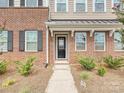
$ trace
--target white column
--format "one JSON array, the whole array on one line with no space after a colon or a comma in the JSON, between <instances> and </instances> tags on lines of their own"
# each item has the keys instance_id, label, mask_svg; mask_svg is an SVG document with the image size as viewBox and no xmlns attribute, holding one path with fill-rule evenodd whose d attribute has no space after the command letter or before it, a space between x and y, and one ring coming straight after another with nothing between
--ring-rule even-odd
<instances>
[{"instance_id":1,"label":"white column","mask_svg":"<svg viewBox=\"0 0 124 93\"><path fill-rule=\"evenodd\" d=\"M46 63L50 63L48 62L49 58L49 31L47 25L46 28L47 29L46 32Z\"/></svg>"}]
</instances>

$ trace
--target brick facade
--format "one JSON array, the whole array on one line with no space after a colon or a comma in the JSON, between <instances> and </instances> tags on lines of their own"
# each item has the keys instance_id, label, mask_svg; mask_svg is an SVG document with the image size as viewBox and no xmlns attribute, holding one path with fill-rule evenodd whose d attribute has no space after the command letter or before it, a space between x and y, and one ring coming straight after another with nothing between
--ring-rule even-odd
<instances>
[{"instance_id":1,"label":"brick facade","mask_svg":"<svg viewBox=\"0 0 124 93\"><path fill-rule=\"evenodd\" d=\"M48 17L48 8L39 7L37 8L0 8L0 23L2 26L4 22L6 22L5 26L5 30L12 31L13 31L13 50L12 52L8 52L4 53L1 55L0 54L0 59L4 59L11 60L13 61L22 59L28 56L34 55L32 56L37 56L38 60L43 63L44 62L46 61L46 28L45 21L47 21ZM23 30L27 30L26 29L30 30L35 29L35 30L39 30L43 31L43 51L37 52L20 52L19 49L19 31Z\"/></svg>"}]
</instances>

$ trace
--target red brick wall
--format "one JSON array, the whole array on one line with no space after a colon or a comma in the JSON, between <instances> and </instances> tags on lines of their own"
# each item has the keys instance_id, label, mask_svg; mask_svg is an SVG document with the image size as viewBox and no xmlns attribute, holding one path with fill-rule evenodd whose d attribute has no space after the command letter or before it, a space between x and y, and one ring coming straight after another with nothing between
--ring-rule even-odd
<instances>
[{"instance_id":1,"label":"red brick wall","mask_svg":"<svg viewBox=\"0 0 124 93\"><path fill-rule=\"evenodd\" d=\"M8 30L14 31L13 32L13 52L2 53L4 54L2 55L0 55L0 59L17 60L24 58L31 55L36 56L38 57L36 58L38 58L40 62L45 62L46 60L46 31L45 21L47 21L48 17L48 8L1 8L0 11L0 23L1 25L6 21L5 29ZM19 32L20 30L24 30L27 29L35 29L43 31L43 51L33 53L31 52L32 53L26 52L20 52L19 49Z\"/></svg>"}]
</instances>

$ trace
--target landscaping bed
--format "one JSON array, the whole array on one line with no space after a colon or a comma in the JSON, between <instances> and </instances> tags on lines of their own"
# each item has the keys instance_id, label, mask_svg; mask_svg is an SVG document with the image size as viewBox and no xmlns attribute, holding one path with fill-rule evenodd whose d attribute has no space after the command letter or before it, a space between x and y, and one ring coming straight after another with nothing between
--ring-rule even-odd
<instances>
[{"instance_id":1,"label":"landscaping bed","mask_svg":"<svg viewBox=\"0 0 124 93\"><path fill-rule=\"evenodd\" d=\"M53 71L52 70L52 66L48 66L48 68L44 68L44 66L40 64L34 64L33 68L32 66L32 70L30 74L31 75L26 76L26 77L19 74L16 69L16 66L11 64L10 66L9 64L9 66L6 73L5 73L1 75L0 76L0 93L45 93L45 90L47 86L49 80L51 76ZM11 85L6 87L2 87L2 83L7 79L11 79L9 80L14 79L16 82L15 83Z\"/></svg>"},{"instance_id":2,"label":"landscaping bed","mask_svg":"<svg viewBox=\"0 0 124 93\"><path fill-rule=\"evenodd\" d=\"M81 68L81 66L77 64L75 65L71 65L71 68L72 74L74 78L76 87L77 87L79 93L124 93L124 68L122 68L115 70L109 68L105 68L107 69L107 72L104 77L99 76L97 72L97 69L93 69L92 71L87 71L89 74L89 79L85 81L87 86L86 87L85 89L83 86L80 85L81 78L80 80L80 73L87 70L84 70L86 69Z\"/></svg>"}]
</instances>

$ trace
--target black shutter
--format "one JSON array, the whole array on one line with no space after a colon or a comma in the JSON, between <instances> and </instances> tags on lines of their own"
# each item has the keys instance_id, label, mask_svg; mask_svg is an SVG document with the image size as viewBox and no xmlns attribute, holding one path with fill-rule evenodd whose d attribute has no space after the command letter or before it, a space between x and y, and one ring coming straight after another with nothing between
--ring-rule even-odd
<instances>
[{"instance_id":1,"label":"black shutter","mask_svg":"<svg viewBox=\"0 0 124 93\"><path fill-rule=\"evenodd\" d=\"M42 37L43 39L42 35L42 31L38 31L38 51L42 51L43 50L42 45L43 47L43 42Z\"/></svg>"},{"instance_id":2,"label":"black shutter","mask_svg":"<svg viewBox=\"0 0 124 93\"><path fill-rule=\"evenodd\" d=\"M14 0L9 0L9 6L14 6Z\"/></svg>"},{"instance_id":3,"label":"black shutter","mask_svg":"<svg viewBox=\"0 0 124 93\"><path fill-rule=\"evenodd\" d=\"M12 31L8 31L8 51L13 51L13 32Z\"/></svg>"},{"instance_id":4,"label":"black shutter","mask_svg":"<svg viewBox=\"0 0 124 93\"><path fill-rule=\"evenodd\" d=\"M19 51L25 51L25 31L20 31L19 34Z\"/></svg>"},{"instance_id":5,"label":"black shutter","mask_svg":"<svg viewBox=\"0 0 124 93\"><path fill-rule=\"evenodd\" d=\"M42 6L43 4L43 0L38 0L38 6Z\"/></svg>"},{"instance_id":6,"label":"black shutter","mask_svg":"<svg viewBox=\"0 0 124 93\"><path fill-rule=\"evenodd\" d=\"M20 0L20 6L25 6L25 0Z\"/></svg>"}]
</instances>

